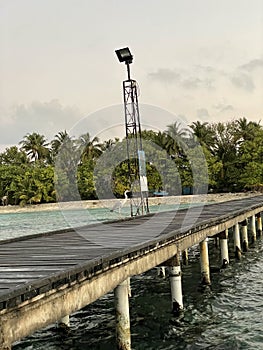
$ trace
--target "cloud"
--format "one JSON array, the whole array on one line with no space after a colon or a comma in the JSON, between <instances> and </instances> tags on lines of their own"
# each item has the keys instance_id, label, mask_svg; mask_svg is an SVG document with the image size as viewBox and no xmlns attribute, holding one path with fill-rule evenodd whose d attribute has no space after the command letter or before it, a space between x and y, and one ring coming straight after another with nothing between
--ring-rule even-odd
<instances>
[{"instance_id":1,"label":"cloud","mask_svg":"<svg viewBox=\"0 0 263 350\"><path fill-rule=\"evenodd\" d=\"M0 135L2 144L16 144L21 141L26 134L34 132L42 134L50 140L60 131L71 128L77 120L78 121L81 117L81 113L76 107L68 106L62 106L58 100L50 100L52 101L43 103L38 101L34 102L30 105L18 105L13 107L9 113L4 113L2 110L0 116L1 128Z\"/></svg>"},{"instance_id":2,"label":"cloud","mask_svg":"<svg viewBox=\"0 0 263 350\"><path fill-rule=\"evenodd\" d=\"M200 74L196 72L189 74L189 72L183 69L179 70L173 69L159 68L156 72L147 74L149 78L156 81L167 84L168 83L177 85L185 89L187 89L208 88L208 89L213 88L213 80L211 77L207 78L202 76L204 74Z\"/></svg>"},{"instance_id":3,"label":"cloud","mask_svg":"<svg viewBox=\"0 0 263 350\"><path fill-rule=\"evenodd\" d=\"M160 68L156 71L158 72L150 73L148 75L149 77L154 80L166 83L172 83L177 81L181 79L181 77L179 73L173 70L165 68Z\"/></svg>"},{"instance_id":4,"label":"cloud","mask_svg":"<svg viewBox=\"0 0 263 350\"><path fill-rule=\"evenodd\" d=\"M230 78L231 81L234 86L248 92L252 92L256 89L256 85L255 81L256 83L260 75L262 80L263 64L263 59L253 59L246 63L237 67L236 71L234 73ZM260 72L261 74L258 73Z\"/></svg>"},{"instance_id":5,"label":"cloud","mask_svg":"<svg viewBox=\"0 0 263 350\"><path fill-rule=\"evenodd\" d=\"M234 109L234 107L232 105L223 103L219 103L213 106L219 113L221 113L231 111L235 110Z\"/></svg>"},{"instance_id":6,"label":"cloud","mask_svg":"<svg viewBox=\"0 0 263 350\"><path fill-rule=\"evenodd\" d=\"M231 79L232 84L237 87L246 91L250 92L254 91L255 87L254 81L253 80L251 76L245 73L240 72L236 72L235 75L232 76Z\"/></svg>"},{"instance_id":7,"label":"cloud","mask_svg":"<svg viewBox=\"0 0 263 350\"><path fill-rule=\"evenodd\" d=\"M187 78L181 81L181 86L187 89L195 89L201 86L202 84L202 83L201 79L194 77L190 77L188 78Z\"/></svg>"},{"instance_id":8,"label":"cloud","mask_svg":"<svg viewBox=\"0 0 263 350\"><path fill-rule=\"evenodd\" d=\"M187 90L195 90L199 89L214 90L218 89L223 84L225 84L226 80L231 82L234 87L247 92L253 92L256 87L257 75L258 70L262 70L263 66L263 58L251 60L239 66L232 72L228 72L213 66L205 65L199 65L191 66L186 69L172 69L160 68L155 72L148 74L148 77L153 80L158 81L161 83L172 84Z\"/></svg>"},{"instance_id":9,"label":"cloud","mask_svg":"<svg viewBox=\"0 0 263 350\"><path fill-rule=\"evenodd\" d=\"M219 71L215 68L211 66L200 65L196 65L196 68L200 71L205 73L206 74L213 74L218 72Z\"/></svg>"},{"instance_id":10,"label":"cloud","mask_svg":"<svg viewBox=\"0 0 263 350\"><path fill-rule=\"evenodd\" d=\"M181 81L181 86L187 89L192 89L205 88L209 89L214 88L212 79L203 79L196 77L190 77Z\"/></svg>"},{"instance_id":11,"label":"cloud","mask_svg":"<svg viewBox=\"0 0 263 350\"><path fill-rule=\"evenodd\" d=\"M252 72L258 69L262 69L263 67L263 59L254 59L252 60L247 63L240 66L239 68L248 72Z\"/></svg>"},{"instance_id":12,"label":"cloud","mask_svg":"<svg viewBox=\"0 0 263 350\"><path fill-rule=\"evenodd\" d=\"M208 110L205 108L201 108L197 110L197 118L203 120L204 117L205 119L209 117L210 117Z\"/></svg>"}]
</instances>

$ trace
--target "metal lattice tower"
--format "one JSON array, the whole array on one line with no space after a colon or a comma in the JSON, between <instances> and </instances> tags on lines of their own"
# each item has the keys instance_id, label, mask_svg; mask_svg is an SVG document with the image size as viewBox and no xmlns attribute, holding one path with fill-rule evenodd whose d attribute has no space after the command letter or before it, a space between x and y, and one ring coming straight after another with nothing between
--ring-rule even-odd
<instances>
[{"instance_id":1,"label":"metal lattice tower","mask_svg":"<svg viewBox=\"0 0 263 350\"><path fill-rule=\"evenodd\" d=\"M148 201L148 189L146 172L145 157L144 152L142 147L141 130L139 110L138 103L137 84L135 80L129 79L123 82L124 109L125 111L125 123L126 133L127 149L128 165L129 177L132 195L131 200L131 216L141 215L149 212Z\"/></svg>"},{"instance_id":2,"label":"metal lattice tower","mask_svg":"<svg viewBox=\"0 0 263 350\"><path fill-rule=\"evenodd\" d=\"M132 194L130 200L131 212L131 216L142 215L149 212L148 199L148 188L146 170L145 155L142 146L141 130L137 89L137 84L135 80L131 79L130 74L130 65L132 62L133 57L128 48L123 48L125 49L115 50L120 62L125 62L128 74L128 79L123 82L124 112L125 110L125 124L127 147L127 155L129 176L130 188Z\"/></svg>"}]
</instances>

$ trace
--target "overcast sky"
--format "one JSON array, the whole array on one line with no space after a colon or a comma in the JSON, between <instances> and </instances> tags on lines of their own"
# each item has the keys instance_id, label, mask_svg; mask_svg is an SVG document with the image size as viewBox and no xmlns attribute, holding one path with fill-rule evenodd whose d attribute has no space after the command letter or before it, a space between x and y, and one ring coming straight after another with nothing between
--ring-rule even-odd
<instances>
[{"instance_id":1,"label":"overcast sky","mask_svg":"<svg viewBox=\"0 0 263 350\"><path fill-rule=\"evenodd\" d=\"M43 134L50 140L61 130L80 130L101 136L105 129L113 131L108 135L113 135L124 122L122 109L113 107L122 103L122 80L126 79L125 65L119 63L115 54L115 49L129 46L134 56L134 61L131 67L132 76L139 83L142 124L161 130L177 119L189 124L196 120L213 122L230 120L241 117L257 121L263 118L263 0L132 0L0 0L0 123L0 146L16 144L27 134L34 131ZM150 106L158 107L157 118Z\"/></svg>"}]
</instances>

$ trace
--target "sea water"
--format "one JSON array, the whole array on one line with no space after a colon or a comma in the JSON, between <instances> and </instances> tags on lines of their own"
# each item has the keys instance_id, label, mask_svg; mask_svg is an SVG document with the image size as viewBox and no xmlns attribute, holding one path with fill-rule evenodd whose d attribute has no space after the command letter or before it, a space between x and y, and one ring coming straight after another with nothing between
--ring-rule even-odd
<instances>
[{"instance_id":1,"label":"sea water","mask_svg":"<svg viewBox=\"0 0 263 350\"><path fill-rule=\"evenodd\" d=\"M110 209L105 207L93 209L65 209L61 205L61 209L45 211L34 210L33 206L30 212L20 212L0 213L0 241L7 239L48 232L64 229L84 226L86 225L114 220L124 219L130 216L130 207L123 207L121 211L110 211ZM155 213L163 211L175 211L189 207L189 204L173 204L169 205L156 205L150 207L150 212ZM204 205L201 203L193 203L191 206Z\"/></svg>"},{"instance_id":2,"label":"sea water","mask_svg":"<svg viewBox=\"0 0 263 350\"><path fill-rule=\"evenodd\" d=\"M230 254L230 265L227 269L211 274L212 284L211 288L200 288L200 270L198 249L195 247L189 251L189 264L183 267L183 281L184 311L180 319L174 318L171 312L171 305L169 283L169 277L159 278L155 269L131 279L132 295L130 302L132 345L132 350L216 349L220 350L249 349L263 349L263 283L261 278L263 270L262 241L258 240L242 258L240 262L235 261L234 256ZM113 293L109 293L98 300L73 314L70 319L71 325L69 334L59 332L55 325L51 325L45 329L39 331L15 344L14 350L94 350L115 350L115 337L114 302ZM58 211L51 212L0 214L1 230L1 239L40 232L51 231L70 226L62 213ZM209 244L210 266L220 266L220 253L211 240ZM93 216L101 219L109 214L96 208ZM78 217L79 224L82 217ZM85 224L86 218L81 222Z\"/></svg>"}]
</instances>

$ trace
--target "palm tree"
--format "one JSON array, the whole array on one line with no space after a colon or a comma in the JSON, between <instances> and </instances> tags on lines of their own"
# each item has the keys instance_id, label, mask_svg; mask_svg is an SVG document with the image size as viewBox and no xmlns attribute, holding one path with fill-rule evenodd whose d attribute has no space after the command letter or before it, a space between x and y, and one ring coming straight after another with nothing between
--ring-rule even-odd
<instances>
[{"instance_id":1,"label":"palm tree","mask_svg":"<svg viewBox=\"0 0 263 350\"><path fill-rule=\"evenodd\" d=\"M55 135L54 139L51 142L51 150L53 157L57 155L62 144L68 140L70 139L70 137L66 130L62 131L59 132L59 133Z\"/></svg>"},{"instance_id":2,"label":"palm tree","mask_svg":"<svg viewBox=\"0 0 263 350\"><path fill-rule=\"evenodd\" d=\"M48 147L48 143L44 135L41 135L35 132L31 133L33 134L28 134L24 136L24 139L18 144L21 144L21 150L25 151L30 160L34 161L39 160L44 160L48 158L49 154L50 151Z\"/></svg>"},{"instance_id":3,"label":"palm tree","mask_svg":"<svg viewBox=\"0 0 263 350\"><path fill-rule=\"evenodd\" d=\"M101 150L103 151L107 150L111 148L119 142L119 138L115 137L113 141L113 139L109 139L103 142L103 144L101 146Z\"/></svg>"},{"instance_id":4,"label":"palm tree","mask_svg":"<svg viewBox=\"0 0 263 350\"><path fill-rule=\"evenodd\" d=\"M168 137L166 133L164 132L159 131L155 136L154 141L156 144L157 145L163 149L165 149L168 141Z\"/></svg>"},{"instance_id":5,"label":"palm tree","mask_svg":"<svg viewBox=\"0 0 263 350\"><path fill-rule=\"evenodd\" d=\"M211 154L218 159L221 164L221 175L219 181L219 185L226 188L231 185L230 180L231 180L227 174L233 173L236 166L237 158L238 147L237 146L237 142L234 131L235 129L235 122L231 122L223 123L220 122L211 126L214 133L215 137L214 145L210 147Z\"/></svg>"},{"instance_id":6,"label":"palm tree","mask_svg":"<svg viewBox=\"0 0 263 350\"><path fill-rule=\"evenodd\" d=\"M169 154L174 156L179 155L186 146L185 140L189 134L189 132L186 128L182 128L180 122L175 121L174 123L167 126L166 135L167 133L167 138L166 149Z\"/></svg>"},{"instance_id":7,"label":"palm tree","mask_svg":"<svg viewBox=\"0 0 263 350\"><path fill-rule=\"evenodd\" d=\"M93 159L93 160L99 157L102 153L103 145L99 143L99 138L95 136L92 140L88 132L79 137L78 142L78 147L82 154L82 161L84 161L88 159Z\"/></svg>"},{"instance_id":8,"label":"palm tree","mask_svg":"<svg viewBox=\"0 0 263 350\"><path fill-rule=\"evenodd\" d=\"M182 128L181 123L177 121L176 120L173 124L167 125L167 134L171 136L172 137L177 137L184 138L188 136L189 130L185 128Z\"/></svg>"},{"instance_id":9,"label":"palm tree","mask_svg":"<svg viewBox=\"0 0 263 350\"><path fill-rule=\"evenodd\" d=\"M193 134L197 139L200 144L209 148L214 144L214 138L215 136L213 131L211 127L208 123L208 122L201 123L200 121L196 121L198 122L193 122L189 127L193 130Z\"/></svg>"},{"instance_id":10,"label":"palm tree","mask_svg":"<svg viewBox=\"0 0 263 350\"><path fill-rule=\"evenodd\" d=\"M158 131L158 132L151 130L144 130L141 132L142 140L145 141L149 141L163 149L166 149L166 146L169 138L166 132L164 132Z\"/></svg>"},{"instance_id":11,"label":"palm tree","mask_svg":"<svg viewBox=\"0 0 263 350\"><path fill-rule=\"evenodd\" d=\"M243 118L238 119L236 123L236 135L240 140L242 142L246 140L253 140L257 132L261 129L260 122L256 123L257 122L248 121L245 117L241 117Z\"/></svg>"}]
</instances>

